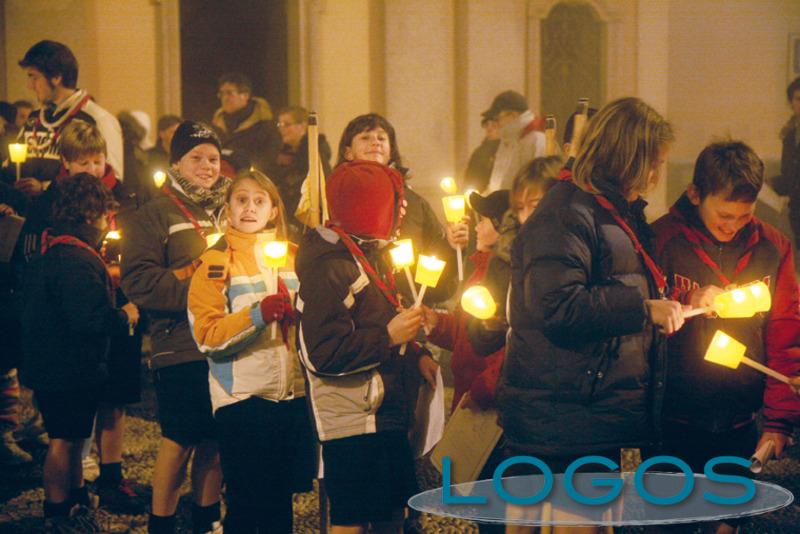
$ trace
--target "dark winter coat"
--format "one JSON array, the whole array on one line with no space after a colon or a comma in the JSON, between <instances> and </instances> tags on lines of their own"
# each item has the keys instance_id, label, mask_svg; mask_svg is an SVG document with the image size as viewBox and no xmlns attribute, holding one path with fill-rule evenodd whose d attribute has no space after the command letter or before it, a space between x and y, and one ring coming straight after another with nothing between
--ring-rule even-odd
<instances>
[{"instance_id":1,"label":"dark winter coat","mask_svg":"<svg viewBox=\"0 0 800 534\"><path fill-rule=\"evenodd\" d=\"M724 432L748 421L763 407L765 430L787 433L800 421L800 398L792 393L788 386L743 365L735 370L704 361L703 357L716 330L720 330L747 346L747 356L790 376L800 373L800 318L798 288L789 240L771 226L755 218L727 244L716 241L699 218L697 210L684 194L668 213L655 223L657 260L668 277L673 297L688 304L693 290L709 285L726 286L696 252L690 238L716 263L730 282L738 285L759 280L766 281L772 295L772 308L768 314L758 314L752 318L724 319L717 317L698 317L690 320L668 340L668 367L664 411L664 423L676 422L715 432Z\"/></svg>"},{"instance_id":2,"label":"dark winter coat","mask_svg":"<svg viewBox=\"0 0 800 534\"><path fill-rule=\"evenodd\" d=\"M255 166L260 172L268 173L282 145L280 134L275 123L272 119L272 112L266 100L253 96L246 107L233 115L241 114L241 117L230 117L220 109L215 112L212 122L220 134L223 146L223 153L230 151L247 156L250 165Z\"/></svg>"},{"instance_id":3,"label":"dark winter coat","mask_svg":"<svg viewBox=\"0 0 800 534\"><path fill-rule=\"evenodd\" d=\"M583 455L621 447L639 447L656 441L663 388L663 356L653 327L647 319L644 300L659 297L651 275L635 250L630 238L593 196L569 182L560 182L548 192L532 217L525 223L513 244L510 313L511 328L497 398L506 439L513 450L541 456ZM622 197L606 194L646 245L647 239L642 206L630 206Z\"/></svg>"},{"instance_id":4,"label":"dark winter coat","mask_svg":"<svg viewBox=\"0 0 800 534\"><path fill-rule=\"evenodd\" d=\"M321 441L371 433L408 430L413 421L415 401L421 378L417 367L419 354L416 344L409 344L405 357L399 354L400 347L391 347L387 325L398 312L363 270L335 232L327 228L319 227L308 232L299 248L295 265L300 284L297 302L298 320L298 348L309 379L308 394ZM386 260L374 244L363 246L368 260L382 276L390 270Z\"/></svg>"},{"instance_id":5,"label":"dark winter coat","mask_svg":"<svg viewBox=\"0 0 800 534\"><path fill-rule=\"evenodd\" d=\"M122 241L122 287L127 297L143 311L151 321L150 326L152 353L149 363L152 369L193 361L205 361L205 356L199 352L190 332L187 314L187 304L189 283L198 259L206 249L206 242L179 208L165 194L161 193L147 204L135 212L126 226L126 234ZM206 233L216 232L214 223L208 214L176 189L176 195L193 215Z\"/></svg>"},{"instance_id":6,"label":"dark winter coat","mask_svg":"<svg viewBox=\"0 0 800 534\"><path fill-rule=\"evenodd\" d=\"M114 307L111 294L109 275L102 260L87 250L76 246L60 244L49 248L45 254L37 258L29 265L25 279L22 325L23 362L20 370L23 383L31 389L46 391L66 391L98 386L107 378L108 353L111 335L126 335L128 328L127 314ZM56 228L52 235L70 235L75 237L98 250L103 232L86 224L73 227Z\"/></svg>"}]
</instances>

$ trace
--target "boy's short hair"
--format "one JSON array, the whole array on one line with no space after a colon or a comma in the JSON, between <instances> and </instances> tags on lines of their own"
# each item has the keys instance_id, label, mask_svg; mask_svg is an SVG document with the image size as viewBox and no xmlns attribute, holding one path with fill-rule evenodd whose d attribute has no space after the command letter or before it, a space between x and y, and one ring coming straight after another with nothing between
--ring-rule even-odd
<instances>
[{"instance_id":1,"label":"boy's short hair","mask_svg":"<svg viewBox=\"0 0 800 534\"><path fill-rule=\"evenodd\" d=\"M787 97L787 101L791 102L793 96L796 91L800 91L800 77L793 80L788 86L786 91Z\"/></svg>"},{"instance_id":2,"label":"boy's short hair","mask_svg":"<svg viewBox=\"0 0 800 534\"><path fill-rule=\"evenodd\" d=\"M287 106L278 110L277 116L280 117L281 114L289 114L296 123L307 123L308 121L309 113L307 109L300 106Z\"/></svg>"},{"instance_id":3,"label":"boy's short hair","mask_svg":"<svg viewBox=\"0 0 800 534\"><path fill-rule=\"evenodd\" d=\"M78 62L71 50L64 44L49 40L42 40L31 47L19 62L19 66L24 68L31 67L41 72L48 80L61 75L61 83L63 87L72 89L76 87L78 75Z\"/></svg>"},{"instance_id":4,"label":"boy's short hair","mask_svg":"<svg viewBox=\"0 0 800 534\"><path fill-rule=\"evenodd\" d=\"M217 87L221 87L223 84L228 83L235 85L240 93L247 93L252 94L253 85L249 77L240 72L229 72L223 74L218 78Z\"/></svg>"},{"instance_id":5,"label":"boy's short hair","mask_svg":"<svg viewBox=\"0 0 800 534\"><path fill-rule=\"evenodd\" d=\"M729 190L728 201L755 202L764 182L764 164L752 148L743 142L739 141L728 140L715 142L705 147L696 160L692 183L698 190L701 200L710 195Z\"/></svg>"},{"instance_id":6,"label":"boy's short hair","mask_svg":"<svg viewBox=\"0 0 800 534\"><path fill-rule=\"evenodd\" d=\"M81 120L71 120L63 130L59 138L61 157L68 162L72 162L84 156L101 153L107 156L107 144L101 132L96 126Z\"/></svg>"},{"instance_id":7,"label":"boy's short hair","mask_svg":"<svg viewBox=\"0 0 800 534\"><path fill-rule=\"evenodd\" d=\"M109 211L116 209L117 205L110 190L96 177L88 173L79 173L72 176L66 177L59 182L59 194L54 202L52 214L54 223L58 225L74 225L93 222L97 220Z\"/></svg>"}]
</instances>

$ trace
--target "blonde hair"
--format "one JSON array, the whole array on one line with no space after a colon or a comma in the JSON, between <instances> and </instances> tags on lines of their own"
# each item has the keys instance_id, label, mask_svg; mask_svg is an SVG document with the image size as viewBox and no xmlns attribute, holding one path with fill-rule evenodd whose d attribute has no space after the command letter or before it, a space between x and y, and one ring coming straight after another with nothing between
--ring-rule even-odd
<instances>
[{"instance_id":1,"label":"blonde hair","mask_svg":"<svg viewBox=\"0 0 800 534\"><path fill-rule=\"evenodd\" d=\"M673 128L658 112L637 97L627 97L610 102L590 119L580 142L580 147L573 166L573 176L575 184L588 192L597 193L593 180L603 180L612 184L627 198L633 192L643 193L648 189L650 172L657 164L660 150L668 143L674 140Z\"/></svg>"},{"instance_id":2,"label":"blonde hair","mask_svg":"<svg viewBox=\"0 0 800 534\"><path fill-rule=\"evenodd\" d=\"M538 187L544 192L550 189L555 182L564 164L562 157L557 155L534 158L526 167L524 167L514 179L510 193L512 197L527 190L530 187Z\"/></svg>"},{"instance_id":3,"label":"blonde hair","mask_svg":"<svg viewBox=\"0 0 800 534\"><path fill-rule=\"evenodd\" d=\"M63 159L68 162L73 162L84 156L92 155L101 153L107 156L107 148L106 141L98 128L94 125L81 120L72 120L64 128L59 137L59 143L60 153Z\"/></svg>"},{"instance_id":4,"label":"blonde hair","mask_svg":"<svg viewBox=\"0 0 800 534\"><path fill-rule=\"evenodd\" d=\"M274 227L276 231L276 237L280 240L285 240L287 236L287 227L285 219L285 209L277 187L271 179L264 174L254 169L241 170L235 177L227 190L225 198L226 204L226 211L230 201L235 187L241 182L248 179L257 183L260 188L267 192L274 207L277 207L277 213L275 218L267 224L267 228Z\"/></svg>"}]
</instances>

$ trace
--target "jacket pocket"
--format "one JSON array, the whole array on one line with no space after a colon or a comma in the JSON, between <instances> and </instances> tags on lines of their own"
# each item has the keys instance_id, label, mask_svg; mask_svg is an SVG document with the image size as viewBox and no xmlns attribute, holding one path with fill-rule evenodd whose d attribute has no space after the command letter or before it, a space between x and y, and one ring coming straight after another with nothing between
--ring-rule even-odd
<instances>
[{"instance_id":1,"label":"jacket pocket","mask_svg":"<svg viewBox=\"0 0 800 534\"><path fill-rule=\"evenodd\" d=\"M579 380L579 391L580 397L586 403L591 402L604 387L610 367L618 357L620 342L620 338L612 338L598 344L592 352L591 356L588 360Z\"/></svg>"}]
</instances>

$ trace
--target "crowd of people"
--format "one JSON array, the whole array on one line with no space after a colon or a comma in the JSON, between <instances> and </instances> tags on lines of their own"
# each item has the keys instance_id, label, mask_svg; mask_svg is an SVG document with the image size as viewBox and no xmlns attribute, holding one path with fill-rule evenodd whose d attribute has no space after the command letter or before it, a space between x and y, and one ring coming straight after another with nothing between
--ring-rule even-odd
<instances>
[{"instance_id":1,"label":"crowd of people","mask_svg":"<svg viewBox=\"0 0 800 534\"><path fill-rule=\"evenodd\" d=\"M386 117L371 112L351 119L341 135L334 167L325 136L318 137L329 219L312 229L295 216L309 168L308 110L295 105L274 112L242 73L224 74L218 81L219 108L208 123L169 115L158 118L156 145L147 147L149 117L133 110L114 117L77 86L78 62L65 44L41 40L20 61L38 105L21 102L1 108L6 139L28 145L19 180L6 151L0 183L0 215L25 218L11 257L0 265L0 307L3 342L0 460L6 464L32 461L14 440L19 382L31 389L49 442L43 473L45 527L50 532L99 531L92 512L98 504L83 479L93 434L99 461L98 505L129 514L149 513L148 532L173 533L181 484L191 471L193 532L292 532L292 493L307 491L322 471L334 533L402 532L408 499L418 491L410 438L419 387L435 387L439 368L432 346L452 351L453 407L497 411L504 434L483 469L484 478L509 456L537 456L558 473L587 453L618 459L621 448L639 448L645 458L662 452L682 458L698 473L708 459L721 455L749 456L761 444L771 440L779 457L800 417L800 299L790 240L752 214L764 180L764 164L746 143L727 139L702 148L686 192L662 219L648 225L643 196L659 183L674 135L670 123L642 100L629 96L569 117L562 146L548 149L542 121L519 92L501 92L481 116L487 137L471 158L461 185L476 189L468 197L469 211L461 221L441 224L427 199L417 193L400 153L397 133ZM154 469L149 510L123 476L125 406L140 399L139 369L143 335L150 338L149 368L154 381L162 437ZM711 305L722 291L757 280L769 285L773 309L746 319L721 319L711 311L688 320L686 311ZM417 303L414 285L397 273L386 253L396 239L411 239L416 252L447 261L440 281ZM704 362L703 353L718 328L746 344L750 357L792 378L789 385L747 369L728 369ZM787 92L794 114L783 133L785 159L779 183L797 217L800 80L794 81ZM499 304L495 317L481 320L447 303L463 289L481 284ZM274 268L263 255L265 244L289 241L286 265ZM466 281L459 282L456 250L467 248ZM736 531L737 521L709 526L720 534ZM502 526L480 525L481 532L501 532Z\"/></svg>"}]
</instances>

